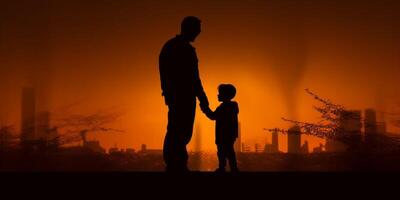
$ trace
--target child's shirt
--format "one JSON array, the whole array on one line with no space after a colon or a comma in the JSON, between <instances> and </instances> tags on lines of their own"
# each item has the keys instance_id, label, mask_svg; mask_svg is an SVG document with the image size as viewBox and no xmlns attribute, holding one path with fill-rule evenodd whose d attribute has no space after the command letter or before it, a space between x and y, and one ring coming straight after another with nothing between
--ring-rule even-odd
<instances>
[{"instance_id":1,"label":"child's shirt","mask_svg":"<svg viewBox=\"0 0 400 200\"><path fill-rule=\"evenodd\" d=\"M214 112L209 109L209 108L205 111L204 111L208 118L209 118L216 121L216 126L215 130L216 138L216 144L226 143L230 143L235 141L235 140L238 136L238 116L239 110L237 102L231 101L229 102L224 102L220 104Z\"/></svg>"}]
</instances>

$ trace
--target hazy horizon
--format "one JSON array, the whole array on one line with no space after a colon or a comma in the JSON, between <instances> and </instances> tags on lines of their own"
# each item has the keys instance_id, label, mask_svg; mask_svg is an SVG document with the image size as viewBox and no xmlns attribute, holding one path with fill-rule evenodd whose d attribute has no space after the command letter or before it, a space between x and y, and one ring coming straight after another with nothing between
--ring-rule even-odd
<instances>
[{"instance_id":1,"label":"hazy horizon","mask_svg":"<svg viewBox=\"0 0 400 200\"><path fill-rule=\"evenodd\" d=\"M372 107L378 111L391 112L400 104L398 81L400 73L400 39L399 12L400 4L395 1L377 1L373 2L355 1L246 1L211 0L179 1L129 1L125 0L107 1L8 1L4 2L1 8L0 28L0 89L1 93L0 125L14 124L18 132L20 125L20 97L22 87L36 87L38 97L38 111L50 111L57 117L69 114L122 113L119 119L106 127L124 129L125 133L107 133L89 134L89 139L98 139L107 149L116 145L121 148L131 147L139 150L141 144L147 144L148 148L161 148L167 123L167 109L162 98L158 70L158 56L163 44L178 33L181 19L188 15L198 16L202 21L202 33L193 44L198 54L201 78L212 108L217 108L217 86L221 83L233 83L237 88L237 100L240 108L239 118L242 128L242 140L253 148L256 142L262 146L266 141L271 142L271 137L263 128L288 128L289 124L280 119L284 117L304 121L317 122L319 115L311 107L318 104L303 89L308 88L319 95L347 108L362 110ZM201 148L208 151L215 151L214 138L214 123L208 120L198 108L195 123L201 127L201 137L196 137L196 129L189 149L194 149L194 143L201 138ZM308 140L311 148L318 146L322 139L306 136L302 140ZM281 150L286 151L286 136L281 136L280 141ZM379 115L379 120L390 122L388 116ZM398 133L399 129L389 125L389 131Z\"/></svg>"}]
</instances>

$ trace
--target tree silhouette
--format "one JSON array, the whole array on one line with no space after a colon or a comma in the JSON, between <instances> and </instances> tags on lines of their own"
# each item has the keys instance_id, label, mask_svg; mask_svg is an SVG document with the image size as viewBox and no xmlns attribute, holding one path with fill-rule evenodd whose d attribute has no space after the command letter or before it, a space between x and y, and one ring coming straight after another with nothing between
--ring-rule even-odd
<instances>
[{"instance_id":1,"label":"tree silhouette","mask_svg":"<svg viewBox=\"0 0 400 200\"><path fill-rule=\"evenodd\" d=\"M303 122L284 118L281 119L287 122L291 123L300 128L301 134L305 134L315 136L321 138L325 138L339 140L343 140L346 136L340 125L340 121L344 114L346 110L344 106L337 104L332 103L330 100L321 98L317 95L308 89L304 89L307 93L320 103L323 105L319 106L313 106L314 109L321 114L321 120L316 123ZM282 133L286 133L289 131L282 129L265 129L271 131L277 131Z\"/></svg>"},{"instance_id":2,"label":"tree silhouette","mask_svg":"<svg viewBox=\"0 0 400 200\"><path fill-rule=\"evenodd\" d=\"M79 142L86 142L87 133L110 132L125 132L121 130L108 127L106 125L115 121L123 114L119 113L108 113L103 112L99 113L85 115L78 115L76 114L56 119L55 122L56 126L53 128L58 132L57 137L53 138L52 142L56 143L58 145L62 145Z\"/></svg>"}]
</instances>

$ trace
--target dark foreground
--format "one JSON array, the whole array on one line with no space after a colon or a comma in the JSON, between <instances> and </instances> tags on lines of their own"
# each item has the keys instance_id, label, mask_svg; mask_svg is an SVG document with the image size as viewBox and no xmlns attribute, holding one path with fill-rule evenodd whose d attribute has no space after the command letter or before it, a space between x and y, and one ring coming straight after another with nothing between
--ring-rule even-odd
<instances>
[{"instance_id":1,"label":"dark foreground","mask_svg":"<svg viewBox=\"0 0 400 200\"><path fill-rule=\"evenodd\" d=\"M20 192L13 192L13 195L28 195L32 197L53 197L70 197L70 199L80 199L84 197L88 199L95 199L99 196L111 199L161 199L174 199L178 197L186 199L195 199L199 198L208 199L231 196L244 199L250 199L258 197L262 199L271 199L272 197L298 199L310 198L323 199L330 197L338 197L342 199L347 199L354 194L358 199L362 196L377 197L381 199L398 191L398 181L400 177L398 173L376 172L280 172L243 172L236 174L219 174L208 172L193 172L182 174L169 174L162 172L10 172L1 174L2 193L15 189Z\"/></svg>"},{"instance_id":2,"label":"dark foreground","mask_svg":"<svg viewBox=\"0 0 400 200\"><path fill-rule=\"evenodd\" d=\"M0 155L0 172L160 172L164 171L164 164L161 154L126 154L122 153L106 154L97 154L81 151L61 151L57 152L26 154L19 152L12 152ZM364 172L400 172L400 153L373 153L364 152L360 153L339 153L335 154L331 153L293 155L282 153L275 154L255 153L242 153L238 154L238 166L242 172ZM198 154L194 153L189 156L189 168L194 171L212 172L218 165L215 154Z\"/></svg>"},{"instance_id":3,"label":"dark foreground","mask_svg":"<svg viewBox=\"0 0 400 200\"><path fill-rule=\"evenodd\" d=\"M182 196L186 199L201 197L205 199L215 199L215 195L226 197L226 195L237 197L240 193L242 199L254 199L258 197L270 197L275 196L279 198L295 195L297 199L337 197L343 199L348 199L350 193L356 194L357 200L362 196L375 194L376 199L387 199L383 197L395 193L396 198L400 177L400 153L387 153L383 154L371 153L309 154L303 155L248 153L238 154L240 173L229 173L219 174L212 172L205 172L205 170L213 170L217 165L215 157L209 155L191 154L189 166L193 171L188 173L165 173L161 154L95 154L88 152L67 150L58 152L30 154L22 154L14 151L0 156L0 184L1 194L10 192L15 196L21 195L41 198L46 196L56 200L60 197L71 197L68 199L82 199L84 194L90 199L95 199L99 196L111 199L145 199L158 196L171 197L161 199L173 199L178 196ZM139 196L146 198L137 198Z\"/></svg>"}]
</instances>

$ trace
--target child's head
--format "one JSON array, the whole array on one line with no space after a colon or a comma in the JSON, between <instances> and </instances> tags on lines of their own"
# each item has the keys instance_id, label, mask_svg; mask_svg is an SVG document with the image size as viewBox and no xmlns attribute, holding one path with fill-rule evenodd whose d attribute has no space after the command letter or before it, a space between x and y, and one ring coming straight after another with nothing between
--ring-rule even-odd
<instances>
[{"instance_id":1,"label":"child's head","mask_svg":"<svg viewBox=\"0 0 400 200\"><path fill-rule=\"evenodd\" d=\"M235 97L236 93L236 88L231 84L221 84L220 86L219 84L218 90L219 94L218 95L218 100L223 102L228 101L229 101Z\"/></svg>"}]
</instances>

